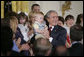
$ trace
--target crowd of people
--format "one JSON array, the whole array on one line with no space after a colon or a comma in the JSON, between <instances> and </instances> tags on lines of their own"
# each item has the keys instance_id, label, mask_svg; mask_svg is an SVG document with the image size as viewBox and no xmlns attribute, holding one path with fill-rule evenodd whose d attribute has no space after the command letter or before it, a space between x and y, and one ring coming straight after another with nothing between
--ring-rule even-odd
<instances>
[{"instance_id":1,"label":"crowd of people","mask_svg":"<svg viewBox=\"0 0 84 57\"><path fill-rule=\"evenodd\" d=\"M77 16L77 19L75 24L74 16L72 15L67 15L65 18L65 20L62 16L58 16L60 15L55 11L53 10L49 10L44 16L43 12L40 11L40 5L36 4L33 4L31 8L31 12L27 15L23 12L18 13L12 12L10 12L6 13L4 18L2 19L1 20L1 56L83 56L83 15L82 13Z\"/></svg>"}]
</instances>

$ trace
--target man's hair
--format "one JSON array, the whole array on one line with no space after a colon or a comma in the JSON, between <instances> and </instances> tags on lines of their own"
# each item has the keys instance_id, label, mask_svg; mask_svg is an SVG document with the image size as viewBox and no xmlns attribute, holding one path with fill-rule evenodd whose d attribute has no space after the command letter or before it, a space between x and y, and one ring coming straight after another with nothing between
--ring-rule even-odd
<instances>
[{"instance_id":1,"label":"man's hair","mask_svg":"<svg viewBox=\"0 0 84 57\"><path fill-rule=\"evenodd\" d=\"M1 50L2 54L6 55L8 51L9 53L12 49L13 45L13 39L12 41L13 34L12 29L8 26L1 26Z\"/></svg>"},{"instance_id":2,"label":"man's hair","mask_svg":"<svg viewBox=\"0 0 84 57\"><path fill-rule=\"evenodd\" d=\"M58 13L56 11L52 10L51 10L47 12L45 16L45 18L49 18L51 13L53 12Z\"/></svg>"},{"instance_id":3,"label":"man's hair","mask_svg":"<svg viewBox=\"0 0 84 57\"><path fill-rule=\"evenodd\" d=\"M58 16L60 22L61 21L64 25L64 18L62 16Z\"/></svg>"},{"instance_id":4,"label":"man's hair","mask_svg":"<svg viewBox=\"0 0 84 57\"><path fill-rule=\"evenodd\" d=\"M81 18L83 18L83 14L79 14L77 17L76 24L80 24L81 22Z\"/></svg>"},{"instance_id":5,"label":"man's hair","mask_svg":"<svg viewBox=\"0 0 84 57\"><path fill-rule=\"evenodd\" d=\"M39 38L34 42L33 49L34 55L37 56L42 55L40 56L45 56L49 49L50 51L52 47L52 46L50 42L49 41L49 40L43 38Z\"/></svg>"},{"instance_id":6,"label":"man's hair","mask_svg":"<svg viewBox=\"0 0 84 57\"><path fill-rule=\"evenodd\" d=\"M65 21L69 20L70 19L74 20L74 16L70 15L68 15L65 17Z\"/></svg>"},{"instance_id":7,"label":"man's hair","mask_svg":"<svg viewBox=\"0 0 84 57\"><path fill-rule=\"evenodd\" d=\"M31 8L32 11L34 7L35 6L41 6L38 4L33 4Z\"/></svg>"},{"instance_id":8,"label":"man's hair","mask_svg":"<svg viewBox=\"0 0 84 57\"><path fill-rule=\"evenodd\" d=\"M79 41L83 38L83 34L82 27L79 25L75 25L71 27L70 30L70 36L71 40L75 41Z\"/></svg>"}]
</instances>

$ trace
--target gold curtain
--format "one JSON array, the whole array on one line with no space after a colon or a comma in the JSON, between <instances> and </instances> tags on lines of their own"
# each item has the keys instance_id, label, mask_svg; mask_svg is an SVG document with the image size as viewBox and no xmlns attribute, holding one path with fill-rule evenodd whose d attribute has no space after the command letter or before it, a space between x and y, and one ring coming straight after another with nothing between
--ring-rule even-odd
<instances>
[{"instance_id":1,"label":"gold curtain","mask_svg":"<svg viewBox=\"0 0 84 57\"><path fill-rule=\"evenodd\" d=\"M1 1L1 18L4 18L4 1Z\"/></svg>"},{"instance_id":2,"label":"gold curtain","mask_svg":"<svg viewBox=\"0 0 84 57\"><path fill-rule=\"evenodd\" d=\"M12 11L17 12L16 9L17 9L16 6L16 1L12 1L11 4L12 2Z\"/></svg>"},{"instance_id":3,"label":"gold curtain","mask_svg":"<svg viewBox=\"0 0 84 57\"><path fill-rule=\"evenodd\" d=\"M21 3L21 8L22 12L27 12L28 14L28 1L21 1L22 5Z\"/></svg>"},{"instance_id":4,"label":"gold curtain","mask_svg":"<svg viewBox=\"0 0 84 57\"><path fill-rule=\"evenodd\" d=\"M30 1L11 1L12 5L12 11L16 12L17 14L19 11L26 12L28 15L29 11L29 4L28 6L29 2ZM4 1L1 1L1 18L4 18Z\"/></svg>"},{"instance_id":5,"label":"gold curtain","mask_svg":"<svg viewBox=\"0 0 84 57\"><path fill-rule=\"evenodd\" d=\"M28 13L29 10L28 5L29 1L12 1L12 10L15 12L19 12L19 11Z\"/></svg>"},{"instance_id":6,"label":"gold curtain","mask_svg":"<svg viewBox=\"0 0 84 57\"><path fill-rule=\"evenodd\" d=\"M17 1L17 5L16 3L17 7L17 12L21 11L21 1Z\"/></svg>"}]
</instances>

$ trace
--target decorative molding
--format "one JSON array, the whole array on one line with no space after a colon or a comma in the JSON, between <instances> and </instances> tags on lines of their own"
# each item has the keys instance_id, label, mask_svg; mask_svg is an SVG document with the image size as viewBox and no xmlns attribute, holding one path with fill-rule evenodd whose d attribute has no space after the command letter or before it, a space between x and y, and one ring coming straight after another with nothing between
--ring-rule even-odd
<instances>
[{"instance_id":1,"label":"decorative molding","mask_svg":"<svg viewBox=\"0 0 84 57\"><path fill-rule=\"evenodd\" d=\"M63 3L62 6L62 14L63 18L65 14L65 11L72 9L70 8L71 4L71 1L65 1L64 5Z\"/></svg>"}]
</instances>

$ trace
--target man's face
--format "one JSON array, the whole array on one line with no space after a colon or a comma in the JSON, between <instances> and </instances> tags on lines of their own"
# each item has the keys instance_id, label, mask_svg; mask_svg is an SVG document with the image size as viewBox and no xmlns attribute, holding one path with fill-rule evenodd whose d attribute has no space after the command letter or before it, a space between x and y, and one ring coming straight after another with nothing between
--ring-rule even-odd
<instances>
[{"instance_id":1,"label":"man's face","mask_svg":"<svg viewBox=\"0 0 84 57\"><path fill-rule=\"evenodd\" d=\"M51 16L47 19L49 23L49 25L53 26L57 25L58 21L58 14L54 12L51 12L50 15Z\"/></svg>"},{"instance_id":2,"label":"man's face","mask_svg":"<svg viewBox=\"0 0 84 57\"><path fill-rule=\"evenodd\" d=\"M40 12L40 6L34 6L33 11L36 12Z\"/></svg>"}]
</instances>

